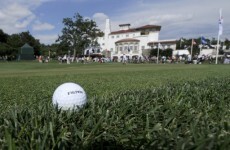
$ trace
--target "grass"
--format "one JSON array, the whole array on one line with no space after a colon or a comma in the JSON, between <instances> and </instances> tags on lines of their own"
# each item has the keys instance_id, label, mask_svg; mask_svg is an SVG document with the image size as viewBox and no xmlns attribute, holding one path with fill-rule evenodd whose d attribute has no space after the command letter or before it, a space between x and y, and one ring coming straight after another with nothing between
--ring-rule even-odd
<instances>
[{"instance_id":1,"label":"grass","mask_svg":"<svg viewBox=\"0 0 230 150\"><path fill-rule=\"evenodd\" d=\"M11 62L7 63L0 63L0 83L1 87L0 92L0 148L7 148L38 149L72 148L85 149L105 148L136 149L145 149L149 148L162 149L217 149L224 149L229 147L230 125L229 98L230 72L229 65L196 65L174 64L131 64L123 65L119 63L95 64L59 64L54 62L41 64L36 62ZM78 83L83 87L87 94L88 100L88 104L78 112L63 112L52 107L51 101L53 92L58 86L65 82L73 82Z\"/></svg>"}]
</instances>

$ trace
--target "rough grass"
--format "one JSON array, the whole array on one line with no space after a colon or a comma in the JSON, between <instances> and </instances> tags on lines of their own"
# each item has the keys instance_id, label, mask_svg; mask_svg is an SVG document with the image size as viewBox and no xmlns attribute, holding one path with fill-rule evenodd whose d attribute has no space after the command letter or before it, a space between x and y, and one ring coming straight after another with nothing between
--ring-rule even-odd
<instances>
[{"instance_id":1,"label":"rough grass","mask_svg":"<svg viewBox=\"0 0 230 150\"><path fill-rule=\"evenodd\" d=\"M73 64L69 65L53 63L45 64L22 62L24 63L0 63L0 137L0 148L41 149L144 149L229 149L230 142L229 138L230 134L230 103L229 99L230 95L230 71L228 65L177 65L129 64L125 66L119 63L113 64ZM88 103L81 111L64 112L52 107L51 103L52 95L56 87L63 83L69 81L79 83L85 90L88 97Z\"/></svg>"}]
</instances>

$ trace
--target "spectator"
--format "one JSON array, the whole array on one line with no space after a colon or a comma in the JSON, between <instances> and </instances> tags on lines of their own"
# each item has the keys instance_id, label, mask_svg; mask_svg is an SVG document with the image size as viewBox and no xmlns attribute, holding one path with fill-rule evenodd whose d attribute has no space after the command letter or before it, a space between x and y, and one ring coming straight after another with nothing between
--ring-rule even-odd
<instances>
[{"instance_id":1,"label":"spectator","mask_svg":"<svg viewBox=\"0 0 230 150\"><path fill-rule=\"evenodd\" d=\"M125 54L123 54L122 62L124 66L127 62L127 58Z\"/></svg>"}]
</instances>

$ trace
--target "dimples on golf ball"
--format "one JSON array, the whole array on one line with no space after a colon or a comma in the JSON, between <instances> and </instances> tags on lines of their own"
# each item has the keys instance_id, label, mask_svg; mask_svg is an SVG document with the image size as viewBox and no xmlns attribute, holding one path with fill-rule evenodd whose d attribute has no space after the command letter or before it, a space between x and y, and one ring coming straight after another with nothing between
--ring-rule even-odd
<instances>
[{"instance_id":1,"label":"dimples on golf ball","mask_svg":"<svg viewBox=\"0 0 230 150\"><path fill-rule=\"evenodd\" d=\"M81 108L87 101L87 97L85 92L83 88L79 85L78 84L69 82L70 83L65 83L58 86L54 92L52 100L53 104L53 105L57 106L56 105L63 110L73 109L79 107Z\"/></svg>"}]
</instances>

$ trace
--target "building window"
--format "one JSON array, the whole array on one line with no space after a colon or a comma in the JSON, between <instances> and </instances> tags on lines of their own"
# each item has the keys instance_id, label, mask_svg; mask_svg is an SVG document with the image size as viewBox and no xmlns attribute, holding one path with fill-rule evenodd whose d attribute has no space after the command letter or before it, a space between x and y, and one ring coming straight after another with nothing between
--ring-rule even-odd
<instances>
[{"instance_id":1,"label":"building window","mask_svg":"<svg viewBox=\"0 0 230 150\"><path fill-rule=\"evenodd\" d=\"M149 33L149 31L141 31L141 35L148 35Z\"/></svg>"},{"instance_id":2,"label":"building window","mask_svg":"<svg viewBox=\"0 0 230 150\"><path fill-rule=\"evenodd\" d=\"M117 35L116 38L119 38L119 35Z\"/></svg>"},{"instance_id":3,"label":"building window","mask_svg":"<svg viewBox=\"0 0 230 150\"><path fill-rule=\"evenodd\" d=\"M110 48L110 51L113 51L113 48Z\"/></svg>"},{"instance_id":4,"label":"building window","mask_svg":"<svg viewBox=\"0 0 230 150\"><path fill-rule=\"evenodd\" d=\"M126 34L126 37L129 37L129 34Z\"/></svg>"},{"instance_id":5,"label":"building window","mask_svg":"<svg viewBox=\"0 0 230 150\"><path fill-rule=\"evenodd\" d=\"M103 46L106 44L102 43Z\"/></svg>"},{"instance_id":6,"label":"building window","mask_svg":"<svg viewBox=\"0 0 230 150\"><path fill-rule=\"evenodd\" d=\"M114 37L115 36L111 36L112 40Z\"/></svg>"},{"instance_id":7,"label":"building window","mask_svg":"<svg viewBox=\"0 0 230 150\"><path fill-rule=\"evenodd\" d=\"M135 47L134 45L134 51L137 51L138 50L136 45Z\"/></svg>"},{"instance_id":8,"label":"building window","mask_svg":"<svg viewBox=\"0 0 230 150\"><path fill-rule=\"evenodd\" d=\"M132 50L133 50L133 46L129 46L129 49Z\"/></svg>"},{"instance_id":9,"label":"building window","mask_svg":"<svg viewBox=\"0 0 230 150\"><path fill-rule=\"evenodd\" d=\"M120 45L120 51L124 50L123 49L122 45L121 47Z\"/></svg>"},{"instance_id":10,"label":"building window","mask_svg":"<svg viewBox=\"0 0 230 150\"><path fill-rule=\"evenodd\" d=\"M145 49L145 46L142 46L142 50Z\"/></svg>"}]
</instances>

